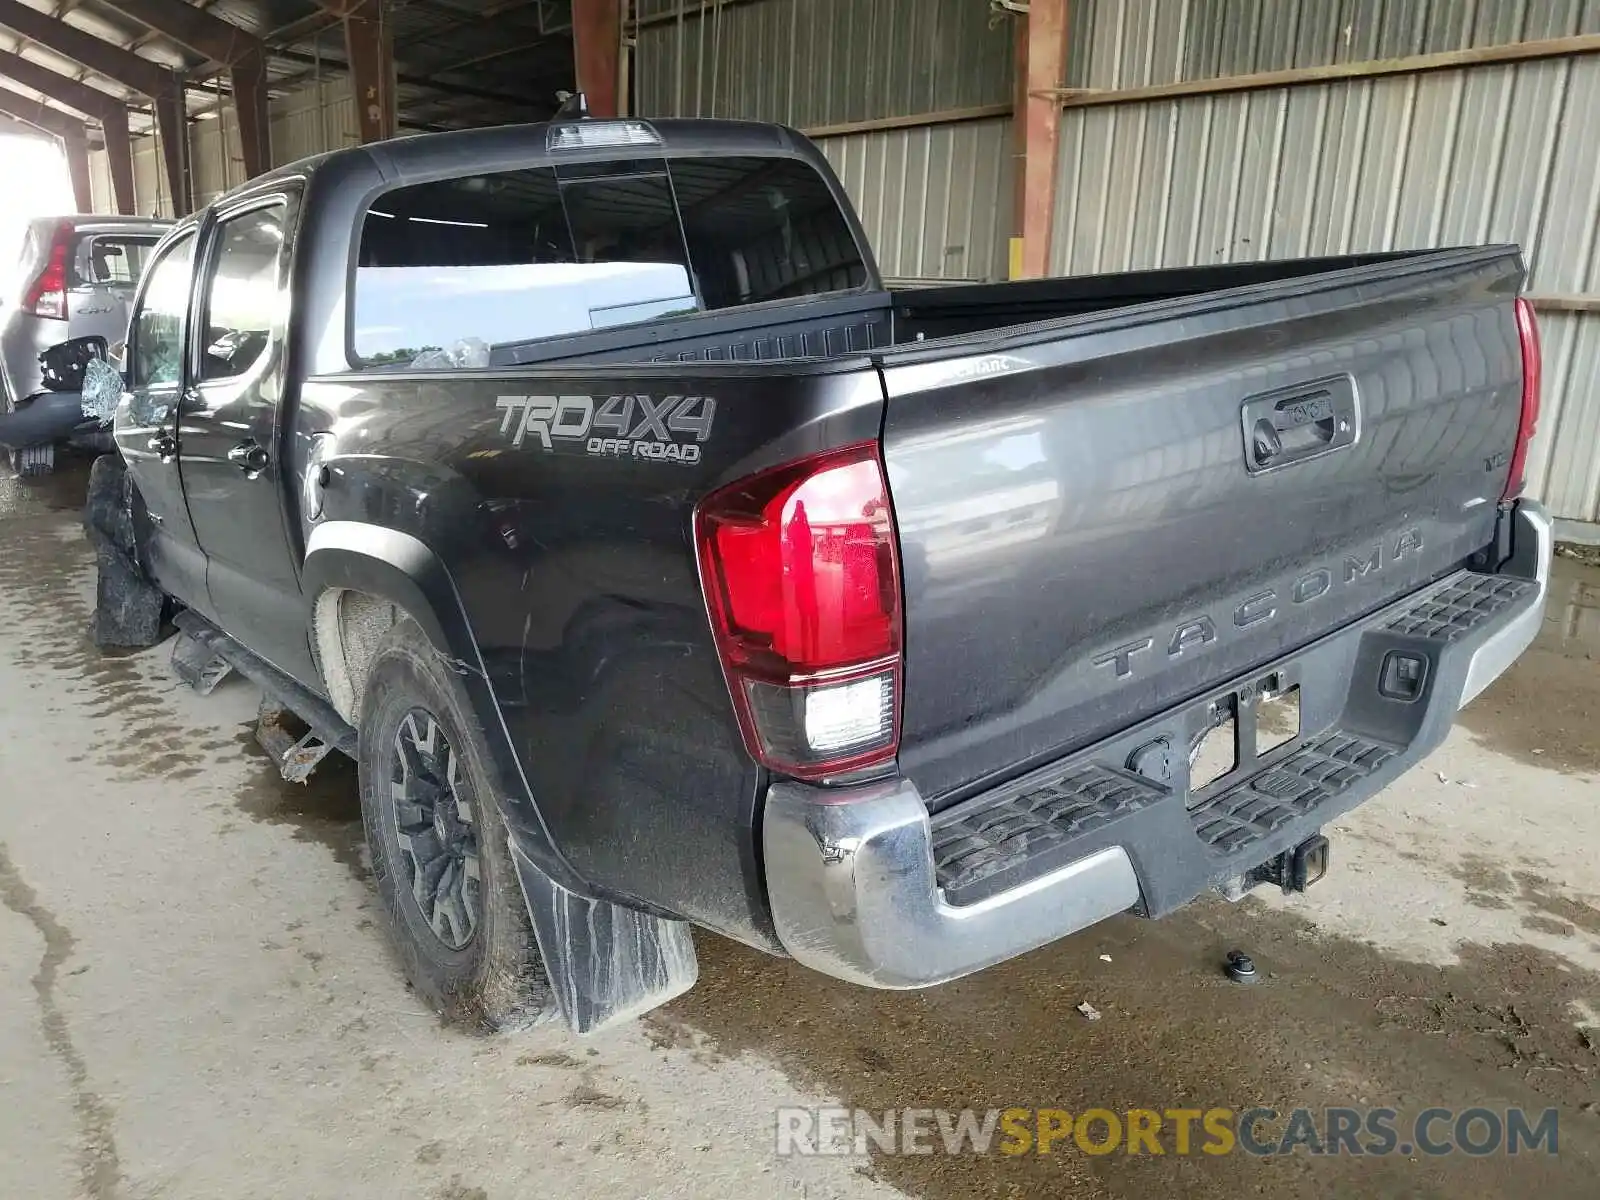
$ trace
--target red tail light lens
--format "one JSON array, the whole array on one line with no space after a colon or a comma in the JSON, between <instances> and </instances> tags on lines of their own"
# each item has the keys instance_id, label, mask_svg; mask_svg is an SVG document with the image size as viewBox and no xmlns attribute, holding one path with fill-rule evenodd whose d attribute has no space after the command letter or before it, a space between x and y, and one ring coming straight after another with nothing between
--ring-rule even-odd
<instances>
[{"instance_id":1,"label":"red tail light lens","mask_svg":"<svg viewBox=\"0 0 1600 1200\"><path fill-rule=\"evenodd\" d=\"M696 511L695 534L709 613L743 735L752 755L774 769L806 779L836 774L893 760L898 746L902 623L896 537L886 483L875 443L864 443L791 463L741 481L708 497Z\"/></svg>"},{"instance_id":2,"label":"red tail light lens","mask_svg":"<svg viewBox=\"0 0 1600 1200\"><path fill-rule=\"evenodd\" d=\"M21 307L36 316L54 319L67 319L67 259L70 248L70 231L64 226L58 228L54 235L42 269L24 292Z\"/></svg>"},{"instance_id":3,"label":"red tail light lens","mask_svg":"<svg viewBox=\"0 0 1600 1200\"><path fill-rule=\"evenodd\" d=\"M1529 445L1535 433L1540 412L1542 355L1536 317L1531 302L1520 296L1515 302L1515 317L1523 364L1523 382L1519 426L1506 486L1501 500L1510 500L1520 495L1525 487L1526 464Z\"/></svg>"}]
</instances>

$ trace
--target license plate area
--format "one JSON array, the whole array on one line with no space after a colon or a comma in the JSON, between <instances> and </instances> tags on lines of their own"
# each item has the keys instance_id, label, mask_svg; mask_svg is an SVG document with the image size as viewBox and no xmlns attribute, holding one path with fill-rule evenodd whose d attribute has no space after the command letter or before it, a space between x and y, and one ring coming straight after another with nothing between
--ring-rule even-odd
<instances>
[{"instance_id":1,"label":"license plate area","mask_svg":"<svg viewBox=\"0 0 1600 1200\"><path fill-rule=\"evenodd\" d=\"M1188 805L1191 809L1294 752L1304 741L1301 682L1298 669L1287 667L1271 671L1234 690L1212 697L1187 713L1189 785Z\"/></svg>"}]
</instances>

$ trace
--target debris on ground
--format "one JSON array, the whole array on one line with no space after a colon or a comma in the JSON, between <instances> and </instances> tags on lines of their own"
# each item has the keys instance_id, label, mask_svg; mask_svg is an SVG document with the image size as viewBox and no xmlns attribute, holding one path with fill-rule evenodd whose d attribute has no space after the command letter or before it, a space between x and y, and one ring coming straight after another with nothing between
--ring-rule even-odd
<instances>
[{"instance_id":1,"label":"debris on ground","mask_svg":"<svg viewBox=\"0 0 1600 1200\"><path fill-rule=\"evenodd\" d=\"M1259 977L1257 969L1252 959L1241 951L1235 950L1228 953L1225 963L1225 971L1229 978L1235 982L1245 984L1255 983Z\"/></svg>"},{"instance_id":2,"label":"debris on ground","mask_svg":"<svg viewBox=\"0 0 1600 1200\"><path fill-rule=\"evenodd\" d=\"M1084 1001L1077 1006L1077 1010L1089 1021L1097 1021L1101 1019L1101 1014L1093 1005L1086 1001Z\"/></svg>"},{"instance_id":3,"label":"debris on ground","mask_svg":"<svg viewBox=\"0 0 1600 1200\"><path fill-rule=\"evenodd\" d=\"M1101 954L1099 957L1101 961L1108 963L1113 961L1111 954Z\"/></svg>"}]
</instances>

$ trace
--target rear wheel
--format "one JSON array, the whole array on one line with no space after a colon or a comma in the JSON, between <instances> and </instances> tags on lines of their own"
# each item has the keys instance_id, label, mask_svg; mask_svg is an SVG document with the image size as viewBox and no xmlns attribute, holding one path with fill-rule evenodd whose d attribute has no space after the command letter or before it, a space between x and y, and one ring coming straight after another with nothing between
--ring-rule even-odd
<instances>
[{"instance_id":1,"label":"rear wheel","mask_svg":"<svg viewBox=\"0 0 1600 1200\"><path fill-rule=\"evenodd\" d=\"M401 963L411 984L434 1009L460 1025L490 1030L522 1027L537 1019L548 1008L549 992L508 847L494 773L479 726L459 681L440 665L437 654L415 623L406 619L387 635L373 658L362 704L358 764L364 825L374 871Z\"/></svg>"}]
</instances>

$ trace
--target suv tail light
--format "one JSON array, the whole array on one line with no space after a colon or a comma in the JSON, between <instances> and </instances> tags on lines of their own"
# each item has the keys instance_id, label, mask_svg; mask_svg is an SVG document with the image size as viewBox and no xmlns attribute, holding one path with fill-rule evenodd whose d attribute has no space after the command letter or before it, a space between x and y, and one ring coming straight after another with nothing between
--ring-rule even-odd
<instances>
[{"instance_id":1,"label":"suv tail light","mask_svg":"<svg viewBox=\"0 0 1600 1200\"><path fill-rule=\"evenodd\" d=\"M23 294L21 307L36 316L53 319L67 319L67 259L70 247L71 231L65 224L56 227L43 265L38 274L29 284Z\"/></svg>"},{"instance_id":2,"label":"suv tail light","mask_svg":"<svg viewBox=\"0 0 1600 1200\"><path fill-rule=\"evenodd\" d=\"M1542 355L1536 317L1531 303L1523 296L1515 300L1515 317L1523 364L1523 378L1518 432L1511 458L1509 474L1502 500L1511 500L1520 495L1525 485L1526 463L1529 445L1535 433L1540 411L1540 398Z\"/></svg>"},{"instance_id":3,"label":"suv tail light","mask_svg":"<svg viewBox=\"0 0 1600 1200\"><path fill-rule=\"evenodd\" d=\"M711 623L744 739L752 755L773 770L809 780L890 762L898 752L902 662L901 590L896 535L886 482L875 443L864 443L793 462L742 480L707 497L695 512L695 537Z\"/></svg>"}]
</instances>

